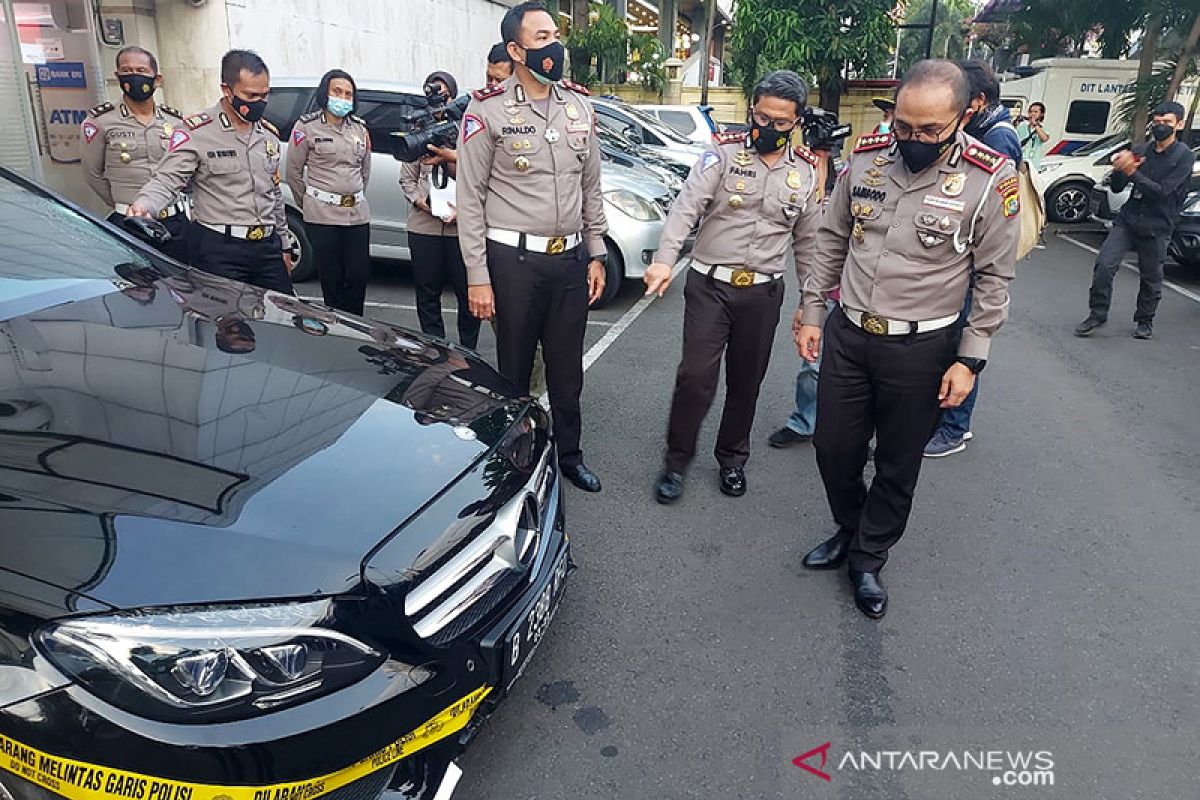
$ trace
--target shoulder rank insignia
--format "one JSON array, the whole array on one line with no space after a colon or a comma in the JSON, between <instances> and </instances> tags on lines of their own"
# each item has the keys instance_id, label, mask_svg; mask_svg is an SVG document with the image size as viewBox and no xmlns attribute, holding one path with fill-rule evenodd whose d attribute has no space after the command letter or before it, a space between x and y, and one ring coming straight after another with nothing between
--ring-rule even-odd
<instances>
[{"instance_id":1,"label":"shoulder rank insignia","mask_svg":"<svg viewBox=\"0 0 1200 800\"><path fill-rule=\"evenodd\" d=\"M160 105L159 108L163 113L181 120L183 116L176 108L166 105Z\"/></svg>"},{"instance_id":2,"label":"shoulder rank insignia","mask_svg":"<svg viewBox=\"0 0 1200 800\"><path fill-rule=\"evenodd\" d=\"M260 119L260 123L262 127L273 135L278 139L280 138L279 130L274 124L265 119Z\"/></svg>"},{"instance_id":3,"label":"shoulder rank insignia","mask_svg":"<svg viewBox=\"0 0 1200 800\"><path fill-rule=\"evenodd\" d=\"M475 99L481 101L490 99L502 95L506 93L506 87L502 84L496 84L489 87L473 91L471 96Z\"/></svg>"},{"instance_id":4,"label":"shoulder rank insignia","mask_svg":"<svg viewBox=\"0 0 1200 800\"><path fill-rule=\"evenodd\" d=\"M811 166L815 168L819 165L819 160L815 153L814 153L805 146L797 146L794 150L795 155L811 165Z\"/></svg>"},{"instance_id":5,"label":"shoulder rank insignia","mask_svg":"<svg viewBox=\"0 0 1200 800\"><path fill-rule=\"evenodd\" d=\"M356 115L350 115L349 119L365 127L366 123L364 119Z\"/></svg>"},{"instance_id":6,"label":"shoulder rank insignia","mask_svg":"<svg viewBox=\"0 0 1200 800\"><path fill-rule=\"evenodd\" d=\"M213 118L205 112L195 114L184 119L184 123L190 129L194 130L212 122Z\"/></svg>"},{"instance_id":7,"label":"shoulder rank insignia","mask_svg":"<svg viewBox=\"0 0 1200 800\"><path fill-rule=\"evenodd\" d=\"M563 79L561 82L564 87L568 89L584 96L590 96L590 90L584 86L567 79Z\"/></svg>"},{"instance_id":8,"label":"shoulder rank insignia","mask_svg":"<svg viewBox=\"0 0 1200 800\"><path fill-rule=\"evenodd\" d=\"M724 132L717 132L713 134L713 141L719 145L745 145L747 138L746 132L732 131L726 131Z\"/></svg>"},{"instance_id":9,"label":"shoulder rank insignia","mask_svg":"<svg viewBox=\"0 0 1200 800\"><path fill-rule=\"evenodd\" d=\"M298 118L300 122L310 122L315 120L321 116L321 111L317 110L316 111L312 111L302 115Z\"/></svg>"},{"instance_id":10,"label":"shoulder rank insignia","mask_svg":"<svg viewBox=\"0 0 1200 800\"><path fill-rule=\"evenodd\" d=\"M881 149L890 146L893 142L892 134L883 134L869 135L860 137L853 152L856 153Z\"/></svg>"},{"instance_id":11,"label":"shoulder rank insignia","mask_svg":"<svg viewBox=\"0 0 1200 800\"><path fill-rule=\"evenodd\" d=\"M89 110L93 117L98 117L115 109L115 105L109 101L98 105Z\"/></svg>"},{"instance_id":12,"label":"shoulder rank insignia","mask_svg":"<svg viewBox=\"0 0 1200 800\"><path fill-rule=\"evenodd\" d=\"M971 143L963 153L963 158L969 162L983 169L990 174L994 174L1003 164L1006 160L1005 156L977 143Z\"/></svg>"}]
</instances>

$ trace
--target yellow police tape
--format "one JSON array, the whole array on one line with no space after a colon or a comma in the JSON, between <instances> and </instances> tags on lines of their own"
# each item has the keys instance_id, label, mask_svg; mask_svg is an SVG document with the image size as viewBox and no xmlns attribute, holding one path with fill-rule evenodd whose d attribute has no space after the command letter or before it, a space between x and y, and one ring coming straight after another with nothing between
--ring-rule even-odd
<instances>
[{"instance_id":1,"label":"yellow police tape","mask_svg":"<svg viewBox=\"0 0 1200 800\"><path fill-rule=\"evenodd\" d=\"M398 740L352 765L327 775L302 781L264 786L228 786L197 784L130 772L68 759L42 752L0 734L0 768L44 787L70 800L107 800L112 797L130 800L312 800L349 784L369 774L390 766L424 748L464 728L476 709L492 688L485 686L458 701Z\"/></svg>"}]
</instances>

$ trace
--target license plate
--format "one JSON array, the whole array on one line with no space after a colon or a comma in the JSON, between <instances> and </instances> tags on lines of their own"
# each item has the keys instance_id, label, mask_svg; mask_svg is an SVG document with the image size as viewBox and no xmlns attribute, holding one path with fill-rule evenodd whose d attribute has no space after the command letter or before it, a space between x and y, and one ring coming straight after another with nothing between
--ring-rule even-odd
<instances>
[{"instance_id":1,"label":"license plate","mask_svg":"<svg viewBox=\"0 0 1200 800\"><path fill-rule=\"evenodd\" d=\"M505 658L506 688L510 688L520 678L549 627L558 608L564 590L568 564L568 552L565 548L555 563L553 574L523 618L514 628L506 641L504 649Z\"/></svg>"}]
</instances>

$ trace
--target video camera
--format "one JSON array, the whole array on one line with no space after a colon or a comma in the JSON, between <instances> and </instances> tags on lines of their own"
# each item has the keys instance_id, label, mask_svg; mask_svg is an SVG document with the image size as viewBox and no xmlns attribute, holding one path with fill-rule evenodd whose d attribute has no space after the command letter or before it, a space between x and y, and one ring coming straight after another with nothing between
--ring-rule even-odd
<instances>
[{"instance_id":1,"label":"video camera","mask_svg":"<svg viewBox=\"0 0 1200 800\"><path fill-rule=\"evenodd\" d=\"M812 150L832 150L843 142L851 133L852 129L850 124L840 124L836 113L816 107L807 107L801 117L801 127L803 131L806 146Z\"/></svg>"},{"instance_id":2,"label":"video camera","mask_svg":"<svg viewBox=\"0 0 1200 800\"><path fill-rule=\"evenodd\" d=\"M393 132L393 155L397 160L412 163L429 154L428 146L450 147L456 144L460 124L470 100L469 95L463 95L448 103L438 83L431 82L423 87L425 95L425 106L412 115L402 117L403 121L412 126L412 130L405 132Z\"/></svg>"}]
</instances>

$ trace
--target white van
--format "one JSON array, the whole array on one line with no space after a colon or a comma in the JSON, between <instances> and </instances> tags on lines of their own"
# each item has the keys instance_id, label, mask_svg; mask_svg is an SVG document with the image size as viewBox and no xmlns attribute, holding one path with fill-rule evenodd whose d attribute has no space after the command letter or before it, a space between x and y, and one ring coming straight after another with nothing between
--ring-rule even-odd
<instances>
[{"instance_id":1,"label":"white van","mask_svg":"<svg viewBox=\"0 0 1200 800\"><path fill-rule=\"evenodd\" d=\"M1041 101L1046 107L1044 128L1050 137L1044 155L1070 155L1076 150L1107 135L1123 132L1118 118L1119 100L1136 78L1138 66L1137 60L1048 58L1035 61L1029 66L1037 73L1021 78L1001 82L1001 101L1012 110L1014 118L1025 114L1031 103ZM1196 81L1189 81L1180 88L1176 99L1188 108L1196 88Z\"/></svg>"}]
</instances>

